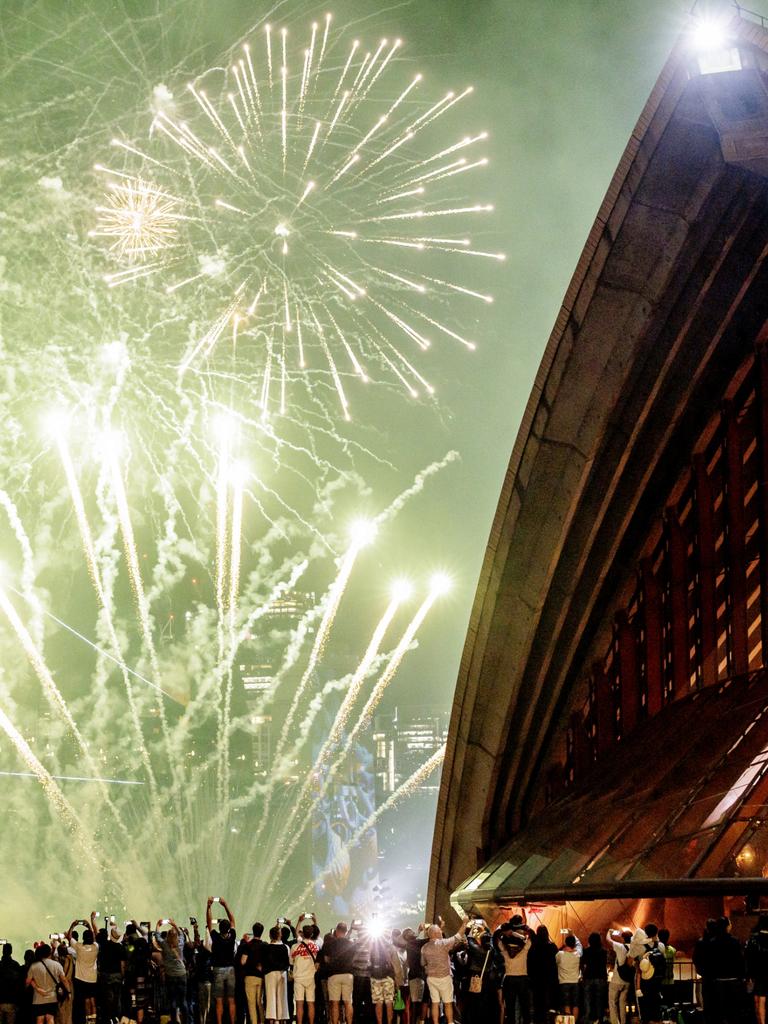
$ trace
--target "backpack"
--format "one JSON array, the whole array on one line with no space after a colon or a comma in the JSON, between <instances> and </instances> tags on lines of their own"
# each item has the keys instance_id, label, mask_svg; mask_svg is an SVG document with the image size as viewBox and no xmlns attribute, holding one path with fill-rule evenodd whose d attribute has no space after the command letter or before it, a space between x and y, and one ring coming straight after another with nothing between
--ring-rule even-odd
<instances>
[{"instance_id":1,"label":"backpack","mask_svg":"<svg viewBox=\"0 0 768 1024\"><path fill-rule=\"evenodd\" d=\"M660 949L658 945L652 945L647 951L645 955L652 969L648 977L655 977L663 980L666 974L666 958L664 952Z\"/></svg>"},{"instance_id":2,"label":"backpack","mask_svg":"<svg viewBox=\"0 0 768 1024\"><path fill-rule=\"evenodd\" d=\"M622 981L631 982L634 980L636 971L636 959L629 955L629 946L625 944L626 955L624 963L616 966L617 974Z\"/></svg>"}]
</instances>

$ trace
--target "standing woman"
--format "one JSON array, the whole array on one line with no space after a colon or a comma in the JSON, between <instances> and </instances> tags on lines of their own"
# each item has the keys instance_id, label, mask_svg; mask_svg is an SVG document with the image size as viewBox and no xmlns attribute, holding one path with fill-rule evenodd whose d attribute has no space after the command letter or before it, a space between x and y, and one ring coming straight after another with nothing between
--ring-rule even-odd
<instances>
[{"instance_id":1,"label":"standing woman","mask_svg":"<svg viewBox=\"0 0 768 1024\"><path fill-rule=\"evenodd\" d=\"M61 942L57 950L58 959L63 971L68 990L72 992L74 985L74 978L75 962L66 942ZM56 1016L56 1024L72 1024L72 1012L73 1000L70 997L59 1004Z\"/></svg>"},{"instance_id":2,"label":"standing woman","mask_svg":"<svg viewBox=\"0 0 768 1024\"><path fill-rule=\"evenodd\" d=\"M57 984L61 983L69 994L69 988L60 963L51 958L51 947L44 942L35 951L35 959L27 974L26 984L33 989L32 1010L34 1019L40 1024L54 1024L58 1005L56 990Z\"/></svg>"},{"instance_id":3,"label":"standing woman","mask_svg":"<svg viewBox=\"0 0 768 1024\"><path fill-rule=\"evenodd\" d=\"M269 932L270 942L264 946L262 953L266 998L266 1019L269 1024L290 1020L287 993L287 973L289 966L289 951L287 946L282 940L282 934L280 925L274 925Z\"/></svg>"},{"instance_id":4,"label":"standing woman","mask_svg":"<svg viewBox=\"0 0 768 1024\"><path fill-rule=\"evenodd\" d=\"M491 933L485 928L478 928L469 933L467 959L468 985L465 998L466 1020L467 1024L484 1024L495 1016L497 1005Z\"/></svg>"}]
</instances>

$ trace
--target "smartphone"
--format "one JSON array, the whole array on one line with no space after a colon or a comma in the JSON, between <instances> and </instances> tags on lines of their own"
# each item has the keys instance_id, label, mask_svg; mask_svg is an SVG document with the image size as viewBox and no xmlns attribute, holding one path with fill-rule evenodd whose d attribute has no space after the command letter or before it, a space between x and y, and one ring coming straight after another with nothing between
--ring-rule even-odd
<instances>
[{"instance_id":1,"label":"smartphone","mask_svg":"<svg viewBox=\"0 0 768 1024\"><path fill-rule=\"evenodd\" d=\"M140 927L144 928L148 931L151 931L151 922L147 921L144 921L140 922Z\"/></svg>"},{"instance_id":2,"label":"smartphone","mask_svg":"<svg viewBox=\"0 0 768 1024\"><path fill-rule=\"evenodd\" d=\"M57 933L49 933L49 940L59 939L57 938L59 937Z\"/></svg>"},{"instance_id":3,"label":"smartphone","mask_svg":"<svg viewBox=\"0 0 768 1024\"><path fill-rule=\"evenodd\" d=\"M570 929L565 928L561 928L560 930L560 934L564 936L566 936L570 934Z\"/></svg>"},{"instance_id":4,"label":"smartphone","mask_svg":"<svg viewBox=\"0 0 768 1024\"><path fill-rule=\"evenodd\" d=\"M169 924L170 923L170 919L162 919L161 923L165 925Z\"/></svg>"},{"instance_id":5,"label":"smartphone","mask_svg":"<svg viewBox=\"0 0 768 1024\"><path fill-rule=\"evenodd\" d=\"M97 920L101 915L99 914L101 913L97 911L94 914L94 916ZM83 922L86 924L88 924L88 922Z\"/></svg>"},{"instance_id":6,"label":"smartphone","mask_svg":"<svg viewBox=\"0 0 768 1024\"><path fill-rule=\"evenodd\" d=\"M283 917L279 917L277 920L277 924L280 925L285 925L287 920Z\"/></svg>"},{"instance_id":7,"label":"smartphone","mask_svg":"<svg viewBox=\"0 0 768 1024\"><path fill-rule=\"evenodd\" d=\"M221 897L215 896L217 897L213 897L213 902L216 903L221 903Z\"/></svg>"},{"instance_id":8,"label":"smartphone","mask_svg":"<svg viewBox=\"0 0 768 1024\"><path fill-rule=\"evenodd\" d=\"M197 926L198 922L196 917L190 916L189 921L191 926Z\"/></svg>"}]
</instances>

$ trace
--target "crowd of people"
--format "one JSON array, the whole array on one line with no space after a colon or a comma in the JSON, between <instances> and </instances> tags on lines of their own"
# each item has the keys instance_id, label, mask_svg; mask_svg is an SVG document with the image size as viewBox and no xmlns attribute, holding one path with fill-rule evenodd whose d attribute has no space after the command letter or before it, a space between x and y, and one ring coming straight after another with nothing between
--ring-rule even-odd
<instances>
[{"instance_id":1,"label":"crowd of people","mask_svg":"<svg viewBox=\"0 0 768 1024\"><path fill-rule=\"evenodd\" d=\"M559 947L543 925L533 931L518 914L492 932L482 920L464 919L455 934L445 936L443 919L417 928L390 929L375 920L340 922L324 936L314 914L302 914L296 923L281 917L268 929L258 922L238 937L234 916L225 899L210 897L202 935L196 917L183 926L168 917L152 922L100 920L96 912L25 951L21 964L14 959L11 944L4 944L0 961L0 1024L208 1024L318 1024L458 1022L465 1024L544 1024L557 1012L575 1020L628 1024L630 1011L649 1024L701 1018L702 1011L691 1006L688 1018L676 1001L674 967L676 953L668 932L648 922L642 929L591 934L584 945L572 931L563 930ZM765 1024L768 989L768 916L763 916L744 947L733 935L727 918L709 921L692 954L700 978L705 1024ZM214 922L214 906L225 913Z\"/></svg>"}]
</instances>

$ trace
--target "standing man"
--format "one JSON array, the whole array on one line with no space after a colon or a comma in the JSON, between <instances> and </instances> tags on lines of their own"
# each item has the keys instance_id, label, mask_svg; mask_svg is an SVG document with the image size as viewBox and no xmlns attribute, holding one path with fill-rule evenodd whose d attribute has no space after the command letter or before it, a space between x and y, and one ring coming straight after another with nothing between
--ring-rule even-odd
<instances>
[{"instance_id":1,"label":"standing man","mask_svg":"<svg viewBox=\"0 0 768 1024\"><path fill-rule=\"evenodd\" d=\"M431 1011L433 1024L439 1024L440 1004L443 1003L447 1024L453 1024L453 1014L454 991L451 971L450 952L462 942L469 919L465 914L456 935L444 939L442 929L437 925L431 925L427 931L428 941L421 949L421 962L424 969L431 1002Z\"/></svg>"},{"instance_id":2,"label":"standing man","mask_svg":"<svg viewBox=\"0 0 768 1024\"><path fill-rule=\"evenodd\" d=\"M244 986L250 1024L263 1024L264 1020L263 995L263 951L264 943L262 939L264 925L256 921L253 925L252 937L249 941L241 943L239 951L241 965L244 972Z\"/></svg>"},{"instance_id":3,"label":"standing man","mask_svg":"<svg viewBox=\"0 0 768 1024\"><path fill-rule=\"evenodd\" d=\"M2 950L2 958L0 958L0 1024L15 1024L17 1007L21 996L22 986L22 974L21 965L12 958L12 947L11 943L4 943Z\"/></svg>"},{"instance_id":4,"label":"standing man","mask_svg":"<svg viewBox=\"0 0 768 1024\"><path fill-rule=\"evenodd\" d=\"M206 948L211 952L211 965L213 973L212 994L215 1001L216 1024L222 1024L225 998L227 1000L230 1024L236 1021L235 988L235 956L236 944L235 919L225 899L209 897L207 901L206 914ZM219 919L218 930L213 928L212 907L214 902L220 903L227 915L227 919Z\"/></svg>"},{"instance_id":5,"label":"standing man","mask_svg":"<svg viewBox=\"0 0 768 1024\"><path fill-rule=\"evenodd\" d=\"M75 993L85 1017L85 1024L96 1024L97 1012L97 971L98 947L94 940L94 932L85 919L80 919L72 922L67 932L67 940L74 951L75 957ZM85 927L82 942L73 941L72 934L74 928L77 923L82 923Z\"/></svg>"},{"instance_id":6,"label":"standing man","mask_svg":"<svg viewBox=\"0 0 768 1024\"><path fill-rule=\"evenodd\" d=\"M353 986L354 982L353 971L355 948L353 943L348 936L348 925L344 922L339 922L332 934L326 937L321 952L321 959L328 978L328 990L331 1024L339 1024L341 1004L344 1003L346 1024L353 1024Z\"/></svg>"},{"instance_id":7,"label":"standing man","mask_svg":"<svg viewBox=\"0 0 768 1024\"><path fill-rule=\"evenodd\" d=\"M634 960L628 964L629 945L632 939L632 933L628 931L613 931L609 930L607 934L607 941L615 956L615 962L608 988L608 1005L611 1024L625 1024L626 1018L626 1005L630 984L634 982L635 972Z\"/></svg>"},{"instance_id":8,"label":"standing man","mask_svg":"<svg viewBox=\"0 0 768 1024\"><path fill-rule=\"evenodd\" d=\"M309 1024L314 1024L315 1014L315 976L319 951L317 945L312 939L314 928L312 924L305 924L301 930L301 936L294 945L291 951L291 960L293 967L294 997L297 1024L302 1024L304 1016L304 1006L305 1000L307 1005L307 1015Z\"/></svg>"},{"instance_id":9,"label":"standing man","mask_svg":"<svg viewBox=\"0 0 768 1024\"><path fill-rule=\"evenodd\" d=\"M99 932L96 925L95 912L91 913L91 926L98 948L98 970L97 981L102 1019L109 1022L118 1021L122 1015L121 1002L126 955L121 933L117 927L105 922L106 927Z\"/></svg>"},{"instance_id":10,"label":"standing man","mask_svg":"<svg viewBox=\"0 0 768 1024\"><path fill-rule=\"evenodd\" d=\"M409 1017L411 1024L416 1024L421 1020L426 1021L428 1014L428 1004L425 1000L425 981L424 970L421 960L421 950L428 940L424 933L424 925L420 923L418 934L411 928L404 929L402 936L405 943L407 961L409 997L408 1002Z\"/></svg>"}]
</instances>

